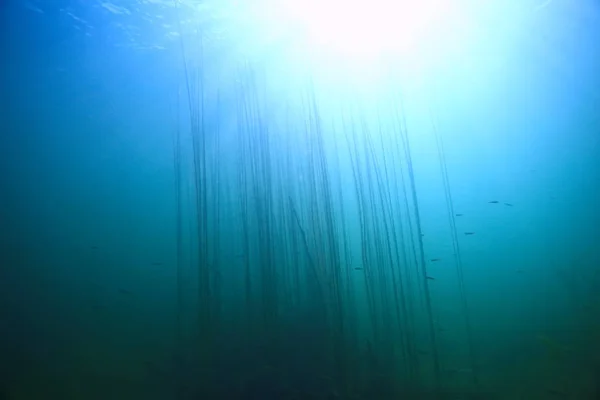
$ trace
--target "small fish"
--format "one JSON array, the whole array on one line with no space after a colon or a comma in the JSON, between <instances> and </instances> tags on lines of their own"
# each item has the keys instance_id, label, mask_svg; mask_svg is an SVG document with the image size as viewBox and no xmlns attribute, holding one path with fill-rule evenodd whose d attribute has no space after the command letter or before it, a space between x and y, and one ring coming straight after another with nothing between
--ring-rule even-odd
<instances>
[{"instance_id":1,"label":"small fish","mask_svg":"<svg viewBox=\"0 0 600 400\"><path fill-rule=\"evenodd\" d=\"M454 215L457 217L460 217L464 215L464 214L459 213Z\"/></svg>"},{"instance_id":2,"label":"small fish","mask_svg":"<svg viewBox=\"0 0 600 400\"><path fill-rule=\"evenodd\" d=\"M438 258L434 258L429 260L432 262L436 262L441 260Z\"/></svg>"},{"instance_id":3,"label":"small fish","mask_svg":"<svg viewBox=\"0 0 600 400\"><path fill-rule=\"evenodd\" d=\"M354 270L361 271L359 270L364 270L364 268L360 267L355 267Z\"/></svg>"},{"instance_id":4,"label":"small fish","mask_svg":"<svg viewBox=\"0 0 600 400\"><path fill-rule=\"evenodd\" d=\"M435 280L435 278L430 276L426 276L426 279L429 280Z\"/></svg>"},{"instance_id":5,"label":"small fish","mask_svg":"<svg viewBox=\"0 0 600 400\"><path fill-rule=\"evenodd\" d=\"M151 265L154 266L162 266L165 264L162 262L152 262Z\"/></svg>"},{"instance_id":6,"label":"small fish","mask_svg":"<svg viewBox=\"0 0 600 400\"><path fill-rule=\"evenodd\" d=\"M490 204L496 204L500 202L496 200L492 200L492 201L487 202Z\"/></svg>"},{"instance_id":7,"label":"small fish","mask_svg":"<svg viewBox=\"0 0 600 400\"><path fill-rule=\"evenodd\" d=\"M93 245L89 247L93 250L97 250L98 248L98 246Z\"/></svg>"},{"instance_id":8,"label":"small fish","mask_svg":"<svg viewBox=\"0 0 600 400\"><path fill-rule=\"evenodd\" d=\"M119 288L118 290L120 294L125 295L133 295L133 292L131 290L124 288Z\"/></svg>"},{"instance_id":9,"label":"small fish","mask_svg":"<svg viewBox=\"0 0 600 400\"><path fill-rule=\"evenodd\" d=\"M474 232L465 232L463 233L467 236L473 235L476 233Z\"/></svg>"},{"instance_id":10,"label":"small fish","mask_svg":"<svg viewBox=\"0 0 600 400\"><path fill-rule=\"evenodd\" d=\"M509 203L503 203L504 205L509 207L513 207L513 204Z\"/></svg>"}]
</instances>

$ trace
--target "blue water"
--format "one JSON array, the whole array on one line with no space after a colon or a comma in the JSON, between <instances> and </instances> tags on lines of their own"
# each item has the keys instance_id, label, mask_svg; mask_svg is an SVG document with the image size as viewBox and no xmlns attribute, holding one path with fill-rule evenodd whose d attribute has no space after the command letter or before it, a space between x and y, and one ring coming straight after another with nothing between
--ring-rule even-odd
<instances>
[{"instance_id":1,"label":"blue water","mask_svg":"<svg viewBox=\"0 0 600 400\"><path fill-rule=\"evenodd\" d=\"M260 20L274 10L267 7L255 15L224 2L6 0L0 4L0 333L0 399L580 399L600 399L600 210L600 6L597 1L499 2L479 5L462 43L419 54L421 58L344 59L276 29L267 37Z\"/></svg>"}]
</instances>

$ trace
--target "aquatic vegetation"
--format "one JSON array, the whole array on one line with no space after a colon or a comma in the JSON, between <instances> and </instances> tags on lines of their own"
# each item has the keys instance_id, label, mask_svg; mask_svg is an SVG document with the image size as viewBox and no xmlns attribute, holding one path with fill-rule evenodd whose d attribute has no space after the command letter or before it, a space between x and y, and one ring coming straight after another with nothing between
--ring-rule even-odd
<instances>
[{"instance_id":1,"label":"aquatic vegetation","mask_svg":"<svg viewBox=\"0 0 600 400\"><path fill-rule=\"evenodd\" d=\"M201 52L189 52L182 37L184 75L178 113L181 124L174 130L174 169L176 178L178 281L177 358L181 377L177 385L181 399L193 393L201 398L305 398L386 399L398 397L425 398L441 393L448 380L442 373L442 359L430 286L434 276L430 276L424 251L416 179L401 98L394 87L375 105L339 96L340 113L326 113L326 94L317 88L309 75L301 78L297 94L283 101L258 63L247 61L238 67L232 93L221 92L217 84L208 85ZM444 179L461 304L467 335L469 362L475 361L453 206L440 136L436 137ZM476 367L470 366L471 385L477 385ZM191 198L185 196L185 182L191 182ZM197 371L193 380L183 370ZM191 222L192 234L185 226Z\"/></svg>"}]
</instances>

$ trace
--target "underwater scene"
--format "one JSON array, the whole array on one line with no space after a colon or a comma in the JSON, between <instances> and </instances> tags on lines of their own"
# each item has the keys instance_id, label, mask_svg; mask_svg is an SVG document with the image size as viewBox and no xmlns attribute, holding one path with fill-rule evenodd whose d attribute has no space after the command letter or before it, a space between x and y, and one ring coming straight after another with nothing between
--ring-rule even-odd
<instances>
[{"instance_id":1,"label":"underwater scene","mask_svg":"<svg viewBox=\"0 0 600 400\"><path fill-rule=\"evenodd\" d=\"M0 400L600 400L600 3L595 0L395 0L3 0L0 11Z\"/></svg>"}]
</instances>

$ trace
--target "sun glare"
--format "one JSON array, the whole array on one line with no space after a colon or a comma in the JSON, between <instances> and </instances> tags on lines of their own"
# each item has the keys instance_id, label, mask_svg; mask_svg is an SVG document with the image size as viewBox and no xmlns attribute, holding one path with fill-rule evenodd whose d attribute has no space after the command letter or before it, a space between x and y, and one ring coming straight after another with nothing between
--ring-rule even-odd
<instances>
[{"instance_id":1,"label":"sun glare","mask_svg":"<svg viewBox=\"0 0 600 400\"><path fill-rule=\"evenodd\" d=\"M391 70L401 72L406 79L412 76L425 76L429 70L452 64L461 57L455 57L469 47L475 31L476 12L473 8L474 1L466 0L223 0L214 0L214 8L222 10L221 14L229 17L223 19L222 32L229 32L233 41L243 54L272 57L289 62L289 66L300 69L308 67L313 71L344 80L346 76L355 77L360 80L376 80Z\"/></svg>"},{"instance_id":2,"label":"sun glare","mask_svg":"<svg viewBox=\"0 0 600 400\"><path fill-rule=\"evenodd\" d=\"M384 57L418 57L419 53L441 43L435 44L446 39L452 30L451 25L456 22L461 10L457 9L458 1L442 0L362 0L281 0L280 6L275 8L279 11L272 16L279 19L281 23L297 27L302 31L301 39L307 45L316 46L345 58L352 58L366 60Z\"/></svg>"}]
</instances>

